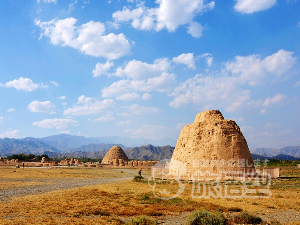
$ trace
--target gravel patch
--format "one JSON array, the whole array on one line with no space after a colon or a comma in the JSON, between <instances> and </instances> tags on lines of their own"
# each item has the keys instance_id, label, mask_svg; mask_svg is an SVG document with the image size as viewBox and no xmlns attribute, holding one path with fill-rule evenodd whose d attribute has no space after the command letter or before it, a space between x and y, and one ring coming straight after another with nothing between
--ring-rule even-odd
<instances>
[{"instance_id":1,"label":"gravel patch","mask_svg":"<svg viewBox=\"0 0 300 225\"><path fill-rule=\"evenodd\" d=\"M85 179L63 179L65 180L60 179L54 180L56 179L51 179L47 180L43 179L0 179L0 182L14 181L23 182L42 182L45 184L25 186L8 189L0 190L0 201L6 201L14 197L18 197L30 195L39 194L45 193L58 190L62 190L81 187L100 184L105 184L119 182L119 181L132 179L133 175L137 172L131 171L127 171L122 175L126 177L119 178L111 177L113 178Z\"/></svg>"}]
</instances>

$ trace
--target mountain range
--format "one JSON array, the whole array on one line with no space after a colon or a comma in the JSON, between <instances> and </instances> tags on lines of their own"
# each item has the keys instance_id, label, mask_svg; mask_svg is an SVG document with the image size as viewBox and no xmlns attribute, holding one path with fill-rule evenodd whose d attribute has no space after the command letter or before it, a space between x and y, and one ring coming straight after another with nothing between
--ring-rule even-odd
<instances>
[{"instance_id":1,"label":"mountain range","mask_svg":"<svg viewBox=\"0 0 300 225\"><path fill-rule=\"evenodd\" d=\"M59 158L64 156L71 157L103 158L106 153L112 146L117 145L122 147L130 159L151 160L171 159L174 149L175 148L168 145L160 147L151 145L151 140L143 139L138 139L118 137L110 137L88 138L81 136L74 136L66 134L61 134L40 138L29 137L22 139L12 139L8 138L0 139L0 157L4 157L9 155L22 153L27 154L31 153L36 155L47 154L51 157L55 157ZM253 158L260 159L276 158L281 159L296 160L300 158L300 146L288 146L280 149L264 148L258 148L251 150Z\"/></svg>"}]
</instances>

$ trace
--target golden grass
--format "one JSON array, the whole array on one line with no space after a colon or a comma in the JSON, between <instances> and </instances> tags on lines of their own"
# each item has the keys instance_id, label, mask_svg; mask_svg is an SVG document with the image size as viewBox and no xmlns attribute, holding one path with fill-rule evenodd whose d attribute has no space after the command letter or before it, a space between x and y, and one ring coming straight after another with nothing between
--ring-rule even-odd
<instances>
[{"instance_id":1,"label":"golden grass","mask_svg":"<svg viewBox=\"0 0 300 225\"><path fill-rule=\"evenodd\" d=\"M236 207L251 213L259 212L266 213L276 210L292 210L300 213L300 182L298 170L292 174L297 178L273 180L271 188L272 194L271 198L263 198L263 196L256 198L244 198L240 199L222 198L202 198L196 199L191 198L191 192L193 187L192 183L184 182L185 188L182 194L175 199L167 200L163 200L156 198L153 194L153 187L146 182L134 182L130 180L114 183L89 186L59 191L55 191L43 194L14 198L8 202L0 202L0 224L113 224L124 224L119 218L144 215L158 218L165 215L177 215L183 212L187 212L204 209L213 210L221 209L226 213L229 208ZM74 177L82 179L87 178L95 178L120 177L125 176L121 169L97 168L80 168L76 169L72 168L36 169L30 173L30 169L25 168L22 175L20 169L16 172L7 170L7 176L12 173L12 179L23 178L27 176L33 178L32 173L39 178L48 179L57 178L61 179ZM179 183L167 181L156 184L154 191L157 194L165 189L170 192L169 196L177 192ZM0 178L9 179L1 173ZM287 173L291 173L287 168ZM147 176L148 174L144 172L143 174Z\"/></svg>"},{"instance_id":2,"label":"golden grass","mask_svg":"<svg viewBox=\"0 0 300 225\"><path fill-rule=\"evenodd\" d=\"M71 167L65 168L67 167L56 167L38 168L40 167L32 168L0 168L0 179L33 179L31 178L38 179L57 179L76 178L80 179L95 178L119 177L122 177L121 169L117 169L95 168L89 168L85 167L83 168Z\"/></svg>"},{"instance_id":3,"label":"golden grass","mask_svg":"<svg viewBox=\"0 0 300 225\"><path fill-rule=\"evenodd\" d=\"M31 182L17 181L13 181L3 182L3 180L0 184L0 191L3 190L18 188L20 187L31 186L43 185L45 183L43 182Z\"/></svg>"}]
</instances>

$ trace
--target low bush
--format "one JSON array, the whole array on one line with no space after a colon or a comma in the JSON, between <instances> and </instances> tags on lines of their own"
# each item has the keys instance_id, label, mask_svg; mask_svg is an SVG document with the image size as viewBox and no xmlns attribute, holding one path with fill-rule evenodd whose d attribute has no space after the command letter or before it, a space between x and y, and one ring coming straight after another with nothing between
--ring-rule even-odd
<instances>
[{"instance_id":1,"label":"low bush","mask_svg":"<svg viewBox=\"0 0 300 225\"><path fill-rule=\"evenodd\" d=\"M239 224L259 224L263 221L262 220L260 217L254 216L246 212L244 212L240 214L233 217L232 222Z\"/></svg>"},{"instance_id":2,"label":"low bush","mask_svg":"<svg viewBox=\"0 0 300 225\"><path fill-rule=\"evenodd\" d=\"M127 221L126 225L157 225L158 223L159 222L155 219L148 218L144 216L140 216L140 217L132 219L128 222Z\"/></svg>"},{"instance_id":3,"label":"low bush","mask_svg":"<svg viewBox=\"0 0 300 225\"><path fill-rule=\"evenodd\" d=\"M142 182L144 178L141 176L138 175L134 176L134 177L133 181L136 182Z\"/></svg>"},{"instance_id":4,"label":"low bush","mask_svg":"<svg viewBox=\"0 0 300 225\"><path fill-rule=\"evenodd\" d=\"M236 207L230 207L228 210L228 211L233 212L241 212L244 211L240 208Z\"/></svg>"},{"instance_id":5,"label":"low bush","mask_svg":"<svg viewBox=\"0 0 300 225\"><path fill-rule=\"evenodd\" d=\"M213 212L205 210L201 211L197 211L199 210L193 212L187 217L186 222L187 225L221 225L225 224L225 219L222 213L220 212Z\"/></svg>"}]
</instances>

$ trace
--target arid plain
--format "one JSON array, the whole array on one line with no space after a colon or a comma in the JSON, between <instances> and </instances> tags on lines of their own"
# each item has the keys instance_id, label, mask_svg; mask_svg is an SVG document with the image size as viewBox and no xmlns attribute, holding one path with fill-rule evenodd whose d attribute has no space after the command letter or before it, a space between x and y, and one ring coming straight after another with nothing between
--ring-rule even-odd
<instances>
[{"instance_id":1,"label":"arid plain","mask_svg":"<svg viewBox=\"0 0 300 225\"><path fill-rule=\"evenodd\" d=\"M300 224L300 168L293 166L280 166L280 178L272 179L270 189L272 197L257 194L254 198L195 198L191 194L195 184L183 180L184 190L179 196L165 200L156 194L166 190L171 198L178 190L178 182L166 181L147 181L151 176L150 172L143 171L144 178L139 182L132 180L139 170L133 169L91 168L62 167L56 168L12 168L0 167L0 224L125 224L138 217L145 216L158 224L185 224L187 215L194 210L202 210L221 211L227 219L241 212L245 212L262 218L263 223L282 224ZM236 183L230 188L236 188L242 184ZM214 183L207 183L206 186L214 186Z\"/></svg>"}]
</instances>

